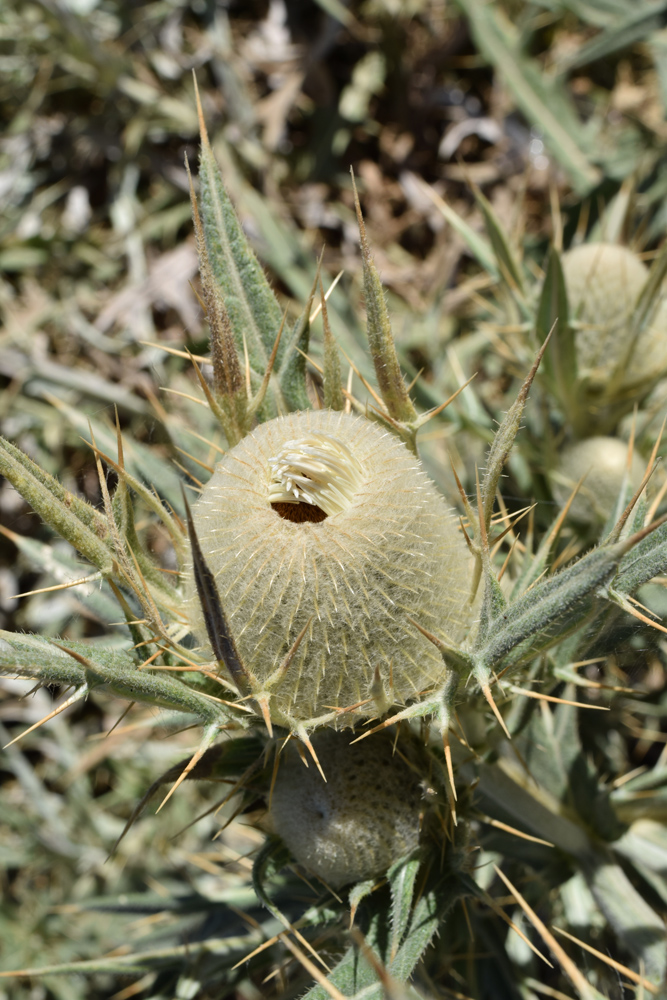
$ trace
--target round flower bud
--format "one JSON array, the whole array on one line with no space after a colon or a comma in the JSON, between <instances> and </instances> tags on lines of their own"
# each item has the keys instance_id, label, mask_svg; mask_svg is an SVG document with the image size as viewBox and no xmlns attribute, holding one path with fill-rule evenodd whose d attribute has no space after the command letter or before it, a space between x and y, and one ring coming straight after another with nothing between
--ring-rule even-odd
<instances>
[{"instance_id":1,"label":"round flower bud","mask_svg":"<svg viewBox=\"0 0 667 1000\"><path fill-rule=\"evenodd\" d=\"M456 641L462 638L469 618L470 558L454 517L414 456L390 433L364 417L325 410L295 413L261 424L220 461L193 510L197 534L244 665L260 685L272 677L305 627L306 632L283 677L271 688L270 711L274 721L306 722L331 711L357 705L359 714L372 715L382 700L405 702L437 684L444 673L440 653L409 621L410 617L438 636ZM196 635L205 643L207 631L191 585L192 616Z\"/></svg>"},{"instance_id":2,"label":"round flower bud","mask_svg":"<svg viewBox=\"0 0 667 1000\"><path fill-rule=\"evenodd\" d=\"M552 475L552 486L555 499L563 507L582 476L586 476L570 508L570 517L585 526L604 523L612 513L617 502L627 473L628 461L628 445L615 437L592 437L566 447L561 454L558 468ZM645 471L645 463L634 450L629 475L629 486L633 492L640 484Z\"/></svg>"},{"instance_id":3,"label":"round flower bud","mask_svg":"<svg viewBox=\"0 0 667 1000\"><path fill-rule=\"evenodd\" d=\"M271 799L270 823L297 861L334 888L382 875L392 864L416 848L419 840L421 789L418 776L393 747L393 738L385 734L376 735L356 744L350 744L351 735L322 729L313 738L313 745L326 775L326 783L312 762L306 769L293 744L288 744L281 758Z\"/></svg>"},{"instance_id":4,"label":"round flower bud","mask_svg":"<svg viewBox=\"0 0 667 1000\"><path fill-rule=\"evenodd\" d=\"M655 380L667 367L667 297L660 292L647 324L633 343L631 325L633 312L648 277L648 269L629 249L615 244L587 243L564 253L562 260L571 318L581 326L576 335L576 347L579 376L587 378L592 388L606 388L612 376L618 378L617 389L619 394L635 389Z\"/></svg>"}]
</instances>

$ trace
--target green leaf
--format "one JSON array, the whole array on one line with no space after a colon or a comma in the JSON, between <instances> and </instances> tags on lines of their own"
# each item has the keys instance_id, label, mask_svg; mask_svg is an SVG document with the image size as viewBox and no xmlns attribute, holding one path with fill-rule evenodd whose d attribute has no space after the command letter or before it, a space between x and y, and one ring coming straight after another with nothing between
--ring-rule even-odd
<instances>
[{"instance_id":1,"label":"green leaf","mask_svg":"<svg viewBox=\"0 0 667 1000\"><path fill-rule=\"evenodd\" d=\"M310 334L310 316L319 277L319 266L308 298L300 317L295 324L291 338L285 349L282 363L278 371L278 375L282 395L289 409L294 411L310 409L311 405L306 388L306 356L309 350Z\"/></svg>"},{"instance_id":2,"label":"green leaf","mask_svg":"<svg viewBox=\"0 0 667 1000\"><path fill-rule=\"evenodd\" d=\"M210 955L219 963L230 966L261 944L276 932L276 921L271 921L242 935L208 938L203 941L189 941L183 945L174 945L159 949L148 949L128 954L50 965L17 971L20 976L41 977L49 975L109 973L119 975L131 975L183 966L191 969L191 962L202 962ZM5 977L11 974L2 972Z\"/></svg>"},{"instance_id":3,"label":"green leaf","mask_svg":"<svg viewBox=\"0 0 667 1000\"><path fill-rule=\"evenodd\" d=\"M629 48L639 42L650 38L664 26L664 16L667 6L666 0L657 0L657 2L634 4L623 11L624 16L618 16L602 31L588 42L578 47L572 55L559 61L559 71L564 74L593 62Z\"/></svg>"},{"instance_id":4,"label":"green leaf","mask_svg":"<svg viewBox=\"0 0 667 1000\"><path fill-rule=\"evenodd\" d=\"M524 297L524 278L521 264L510 244L506 234L492 206L479 189L475 187L473 191L478 205L482 211L486 228L498 265L498 272L513 297L518 303L524 315L528 315Z\"/></svg>"},{"instance_id":5,"label":"green leaf","mask_svg":"<svg viewBox=\"0 0 667 1000\"><path fill-rule=\"evenodd\" d=\"M667 948L664 923L633 886L622 868L610 858L597 851L594 859L584 862L583 871L590 889L598 905L619 939L637 959L643 962L645 976L656 985L662 983L667 969Z\"/></svg>"},{"instance_id":6,"label":"green leaf","mask_svg":"<svg viewBox=\"0 0 667 1000\"><path fill-rule=\"evenodd\" d=\"M138 670L133 662L127 654L125 664L105 662L100 662L99 654L95 655L96 651L92 656L85 656L85 670L87 679L91 685L102 685L117 695L131 701L136 701L175 711L190 713L203 723L214 724L227 722L231 716L220 704L195 691L185 683L170 676L145 670ZM68 648L73 648L73 644L67 643Z\"/></svg>"},{"instance_id":7,"label":"green leaf","mask_svg":"<svg viewBox=\"0 0 667 1000\"><path fill-rule=\"evenodd\" d=\"M416 420L417 414L407 391L397 355L383 287L374 262L367 236L355 185L354 193L360 236L365 303L367 315L367 334L381 396L389 414L395 421L410 423Z\"/></svg>"},{"instance_id":8,"label":"green leaf","mask_svg":"<svg viewBox=\"0 0 667 1000\"><path fill-rule=\"evenodd\" d=\"M574 332L569 323L569 310L567 294L559 253L555 247L550 247L542 289L536 315L536 338L539 344L543 343L549 332L553 330L544 360L545 374L552 387L569 417L573 408L577 405L576 391L577 365Z\"/></svg>"},{"instance_id":9,"label":"green leaf","mask_svg":"<svg viewBox=\"0 0 667 1000\"><path fill-rule=\"evenodd\" d=\"M56 684L66 686L80 686L85 683L86 678L84 668L79 663L45 638L39 636L0 631L0 673L18 675L22 677L41 680L46 684ZM123 662L128 655L121 651L120 656Z\"/></svg>"},{"instance_id":10,"label":"green leaf","mask_svg":"<svg viewBox=\"0 0 667 1000\"><path fill-rule=\"evenodd\" d=\"M622 558L618 571L611 584L610 592L623 595L632 594L640 587L656 576L664 572L667 568L667 523L656 529L653 533L641 541Z\"/></svg>"},{"instance_id":11,"label":"green leaf","mask_svg":"<svg viewBox=\"0 0 667 1000\"><path fill-rule=\"evenodd\" d=\"M133 656L123 649L105 648L85 643L45 639L35 636L0 631L0 673L12 673L40 680L47 684L79 685L86 680L90 688L102 687L128 700L151 704L161 708L193 714L200 722L212 724L228 722L230 715L217 701L210 700L173 676L139 669Z\"/></svg>"},{"instance_id":12,"label":"green leaf","mask_svg":"<svg viewBox=\"0 0 667 1000\"><path fill-rule=\"evenodd\" d=\"M482 571L482 575L484 583L483 596L478 621L474 635L474 645L484 644L497 626L498 621L504 619L508 605L507 599L498 581L493 568L490 564L488 553L483 556L484 565Z\"/></svg>"},{"instance_id":13,"label":"green leaf","mask_svg":"<svg viewBox=\"0 0 667 1000\"><path fill-rule=\"evenodd\" d=\"M181 486L181 477L170 461L154 449L128 437L123 443L124 458L127 475L126 480L132 488L152 510L160 516L173 537L175 533L168 520L168 515L155 495L150 496L150 490L142 489L134 483L144 483L167 501L176 510L183 513ZM117 437L115 429L110 428L105 422L83 412L79 409L58 400L57 407L84 439L89 440L91 428L99 449L117 462Z\"/></svg>"},{"instance_id":14,"label":"green leaf","mask_svg":"<svg viewBox=\"0 0 667 1000\"><path fill-rule=\"evenodd\" d=\"M486 470L481 488L482 507L486 532L488 533L499 480L505 464L508 459L521 423L526 403L533 381L546 349L545 343L543 343L530 370L523 383L515 400L505 415L493 439L486 461Z\"/></svg>"},{"instance_id":15,"label":"green leaf","mask_svg":"<svg viewBox=\"0 0 667 1000\"><path fill-rule=\"evenodd\" d=\"M614 852L630 862L641 876L662 899L667 905L667 830L664 824L650 819L639 819L613 844Z\"/></svg>"},{"instance_id":16,"label":"green leaf","mask_svg":"<svg viewBox=\"0 0 667 1000\"><path fill-rule=\"evenodd\" d=\"M615 369L610 385L607 389L607 394L612 396L617 386L620 386L627 377L628 366L640 337L656 317L656 312L663 300L663 291L665 279L667 275L667 242L664 242L652 263L645 283L639 295L629 322L629 327L626 348ZM656 370L656 378L661 373Z\"/></svg>"},{"instance_id":17,"label":"green leaf","mask_svg":"<svg viewBox=\"0 0 667 1000\"><path fill-rule=\"evenodd\" d=\"M388 875L392 898L391 917L390 959L394 960L409 923L414 898L416 878L422 863L418 857L399 861L389 870Z\"/></svg>"},{"instance_id":18,"label":"green leaf","mask_svg":"<svg viewBox=\"0 0 667 1000\"><path fill-rule=\"evenodd\" d=\"M291 855L281 841L275 838L268 838L256 856L252 867L252 884L258 899L281 923L285 928L290 928L290 923L270 897L266 883L291 861Z\"/></svg>"},{"instance_id":19,"label":"green leaf","mask_svg":"<svg viewBox=\"0 0 667 1000\"><path fill-rule=\"evenodd\" d=\"M330 327L327 303L323 293L321 297L324 344L323 387L324 404L327 408L338 411L343 411L345 404L341 383L341 369L338 348Z\"/></svg>"},{"instance_id":20,"label":"green leaf","mask_svg":"<svg viewBox=\"0 0 667 1000\"><path fill-rule=\"evenodd\" d=\"M201 214L211 273L221 291L224 304L230 320L238 351L243 357L245 341L252 371L258 381L263 376L281 323L282 311L259 262L246 238L225 188L213 151L204 132L202 136L199 177ZM278 352L278 364L282 359L282 351Z\"/></svg>"},{"instance_id":21,"label":"green leaf","mask_svg":"<svg viewBox=\"0 0 667 1000\"><path fill-rule=\"evenodd\" d=\"M543 641L545 631L557 621L567 615L570 628L588 614L588 605L584 599L595 592L603 584L612 578L620 560L622 552L622 546L611 546L597 549L582 558L569 568L546 580L535 584L531 589L509 605L496 627L488 638L474 648L473 655L481 671L492 669L509 653L521 644L532 640Z\"/></svg>"},{"instance_id":22,"label":"green leaf","mask_svg":"<svg viewBox=\"0 0 667 1000\"><path fill-rule=\"evenodd\" d=\"M103 573L110 574L113 566L112 546L108 523L92 506L70 493L56 480L36 465L30 458L9 442L0 437L0 471L40 516L48 524Z\"/></svg>"},{"instance_id":23,"label":"green leaf","mask_svg":"<svg viewBox=\"0 0 667 1000\"><path fill-rule=\"evenodd\" d=\"M553 712L535 712L532 716L529 724L517 742L518 747L524 757L528 770L540 787L548 789L549 794L562 801L567 798L572 770L581 752L577 721L577 709L573 706L559 703ZM569 700L573 700L574 692L570 685L570 690L563 696Z\"/></svg>"},{"instance_id":24,"label":"green leaf","mask_svg":"<svg viewBox=\"0 0 667 1000\"><path fill-rule=\"evenodd\" d=\"M495 256L491 246L429 185L414 174L415 178L422 190L431 200L451 227L462 239L470 252L487 274L497 281L500 279Z\"/></svg>"},{"instance_id":25,"label":"green leaf","mask_svg":"<svg viewBox=\"0 0 667 1000\"><path fill-rule=\"evenodd\" d=\"M130 550L134 556L144 579L151 585L151 592L161 606L174 606L182 602L182 594L170 585L163 572L144 548L137 534L133 507L127 484L121 477L113 502L114 518L119 520L119 529L126 548Z\"/></svg>"},{"instance_id":26,"label":"green leaf","mask_svg":"<svg viewBox=\"0 0 667 1000\"><path fill-rule=\"evenodd\" d=\"M667 29L664 28L653 33L649 42L648 47L653 56L654 64L657 72L660 88L660 93L663 109L667 107Z\"/></svg>"},{"instance_id":27,"label":"green leaf","mask_svg":"<svg viewBox=\"0 0 667 1000\"><path fill-rule=\"evenodd\" d=\"M468 891L461 880L453 875L440 880L420 897L413 910L402 942L393 960L386 954L387 942L385 921L386 913L374 912L365 931L365 942L378 956L385 966L390 977L402 984L407 982L420 959L455 902ZM350 1000L386 1000L385 986L379 981L376 973L360 955L356 947L350 947L328 977L329 981ZM309 990L301 1000L330 1000L330 996L324 988L318 985Z\"/></svg>"},{"instance_id":28,"label":"green leaf","mask_svg":"<svg viewBox=\"0 0 667 1000\"><path fill-rule=\"evenodd\" d=\"M73 596L73 605L80 604L90 610L96 617L105 622L112 622L118 617L118 604L108 585L102 582L101 573L90 573L90 566L82 563L71 552L63 551L63 547L41 542L36 539L11 533L11 540L35 570L51 579L58 585L84 579L88 581L73 587L69 587L67 593Z\"/></svg>"},{"instance_id":29,"label":"green leaf","mask_svg":"<svg viewBox=\"0 0 667 1000\"><path fill-rule=\"evenodd\" d=\"M462 779L471 783L478 777L479 781L475 791L475 800L483 812L547 841L566 853L578 858L586 857L592 847L584 830L571 820L548 809L544 804L514 781L497 765L480 764L476 768L466 764L458 770Z\"/></svg>"}]
</instances>

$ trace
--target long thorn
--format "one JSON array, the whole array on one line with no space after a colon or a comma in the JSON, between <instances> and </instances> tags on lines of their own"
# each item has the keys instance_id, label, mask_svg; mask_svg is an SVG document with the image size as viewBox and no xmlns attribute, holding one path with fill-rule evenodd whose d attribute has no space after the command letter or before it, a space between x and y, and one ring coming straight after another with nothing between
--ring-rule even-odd
<instances>
[{"instance_id":1,"label":"long thorn","mask_svg":"<svg viewBox=\"0 0 667 1000\"><path fill-rule=\"evenodd\" d=\"M300 725L297 730L297 735L300 741L306 746L324 781L326 782L327 780L311 741L305 729Z\"/></svg>"},{"instance_id":2,"label":"long thorn","mask_svg":"<svg viewBox=\"0 0 667 1000\"><path fill-rule=\"evenodd\" d=\"M487 684L480 687L495 716L509 740L511 740L511 736L504 720L493 698L489 685Z\"/></svg>"},{"instance_id":3,"label":"long thorn","mask_svg":"<svg viewBox=\"0 0 667 1000\"><path fill-rule=\"evenodd\" d=\"M11 746L61 713L66 709L79 700L88 692L88 685L84 683L81 687L76 690L68 699L59 706L37 722L21 733L2 748L6 749Z\"/></svg>"}]
</instances>

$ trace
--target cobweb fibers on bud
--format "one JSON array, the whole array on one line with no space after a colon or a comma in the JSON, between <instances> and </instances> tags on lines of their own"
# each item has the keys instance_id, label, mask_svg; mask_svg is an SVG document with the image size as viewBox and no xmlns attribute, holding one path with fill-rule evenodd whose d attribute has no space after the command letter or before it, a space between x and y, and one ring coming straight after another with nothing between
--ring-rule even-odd
<instances>
[{"instance_id":1,"label":"cobweb fibers on bud","mask_svg":"<svg viewBox=\"0 0 667 1000\"><path fill-rule=\"evenodd\" d=\"M327 777L326 783L314 765L306 768L294 746L289 743L281 757L271 798L270 823L298 862L333 888L381 875L396 861L415 850L418 844L422 794L417 769L412 769L399 752L394 752L394 735L380 734L350 746L351 734L322 729L313 738L313 745Z\"/></svg>"},{"instance_id":2,"label":"cobweb fibers on bud","mask_svg":"<svg viewBox=\"0 0 667 1000\"><path fill-rule=\"evenodd\" d=\"M415 458L393 435L364 417L325 410L289 414L260 425L221 460L193 510L197 533L244 664L261 684L276 670L307 623L307 632L278 688L272 691L270 708L273 719L306 722L330 711L366 701L356 714L373 715L377 709L370 695L402 703L438 683L443 671L442 657L408 620L410 616L435 634L455 641L463 637L469 617L471 561L454 516ZM190 603L195 634L205 643L206 632L192 582Z\"/></svg>"}]
</instances>

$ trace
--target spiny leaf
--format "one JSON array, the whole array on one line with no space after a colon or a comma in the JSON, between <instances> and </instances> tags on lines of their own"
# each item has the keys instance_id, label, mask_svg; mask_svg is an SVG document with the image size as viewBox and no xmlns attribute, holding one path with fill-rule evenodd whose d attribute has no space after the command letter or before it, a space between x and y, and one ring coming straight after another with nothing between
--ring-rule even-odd
<instances>
[{"instance_id":1,"label":"spiny leaf","mask_svg":"<svg viewBox=\"0 0 667 1000\"><path fill-rule=\"evenodd\" d=\"M338 411L343 411L345 404L341 383L341 375L340 360L337 346L330 328L327 305L322 286L320 283L324 345L323 386L324 404L327 408Z\"/></svg>"},{"instance_id":2,"label":"spiny leaf","mask_svg":"<svg viewBox=\"0 0 667 1000\"><path fill-rule=\"evenodd\" d=\"M128 651L120 649L106 649L79 642L49 640L34 636L20 636L7 632L0 632L0 670L4 673L10 672L52 683L80 686L86 680L90 688L102 686L128 700L151 704L159 707L192 714L205 723L222 723L230 719L227 710L219 703L200 694L185 683L173 677L138 669L136 661Z\"/></svg>"},{"instance_id":3,"label":"spiny leaf","mask_svg":"<svg viewBox=\"0 0 667 1000\"><path fill-rule=\"evenodd\" d=\"M423 893L413 908L404 939L392 961L386 953L387 943L385 922L386 914L374 913L365 934L366 943L379 957L384 964L389 976L401 983L407 982L420 959L455 902L467 891L461 880L455 874L442 879L434 886ZM328 977L329 981L348 998L360 997L364 1000L386 1000L385 988L374 969L360 958L358 949L351 946ZM331 1000L324 987L317 985L305 994L302 1000Z\"/></svg>"},{"instance_id":4,"label":"spiny leaf","mask_svg":"<svg viewBox=\"0 0 667 1000\"><path fill-rule=\"evenodd\" d=\"M158 497L162 497L177 511L181 511L181 479L171 463L150 447L135 440L125 440L123 461L127 483L162 520L175 542L182 537L174 520L160 503ZM77 430L85 440L89 442L91 427L101 456L118 471L112 460L117 454L117 433L102 420L88 415L81 410L53 397L50 401L66 417L71 426ZM141 488L141 482L156 491L151 497L151 489Z\"/></svg>"},{"instance_id":5,"label":"spiny leaf","mask_svg":"<svg viewBox=\"0 0 667 1000\"><path fill-rule=\"evenodd\" d=\"M192 714L202 723L226 723L230 718L228 711L220 704L199 694L185 683L163 674L137 669L133 662L131 670L99 664L89 657L85 657L85 674L90 683L100 685L125 699L154 705L158 707Z\"/></svg>"},{"instance_id":6,"label":"spiny leaf","mask_svg":"<svg viewBox=\"0 0 667 1000\"><path fill-rule=\"evenodd\" d=\"M381 395L388 412L394 420L410 423L417 419L417 414L407 391L396 352L384 291L375 265L368 241L357 192L353 180L355 203L360 235L365 300L367 315L367 330L369 343Z\"/></svg>"},{"instance_id":7,"label":"spiny leaf","mask_svg":"<svg viewBox=\"0 0 667 1000\"><path fill-rule=\"evenodd\" d=\"M0 437L0 471L41 517L46 522L104 574L111 574L113 566L112 546L108 524L102 516L90 505L69 493L60 483L41 469L16 447Z\"/></svg>"},{"instance_id":8,"label":"spiny leaf","mask_svg":"<svg viewBox=\"0 0 667 1000\"><path fill-rule=\"evenodd\" d=\"M533 364L521 387L516 399L504 417L495 435L487 456L486 470L481 489L481 508L485 530L488 533L491 520L494 502L502 470L507 460L520 427L528 395L539 366L549 342L551 331L547 331L545 338Z\"/></svg>"},{"instance_id":9,"label":"spiny leaf","mask_svg":"<svg viewBox=\"0 0 667 1000\"><path fill-rule=\"evenodd\" d=\"M390 957L392 961L395 957L409 923L414 899L416 880L421 864L419 857L400 861L391 868L387 874L390 886L392 899L391 912L391 926Z\"/></svg>"},{"instance_id":10,"label":"spiny leaf","mask_svg":"<svg viewBox=\"0 0 667 1000\"><path fill-rule=\"evenodd\" d=\"M642 540L623 557L619 565L618 572L611 584L611 589L619 594L627 595L635 593L637 589L667 569L667 524L663 524L650 535Z\"/></svg>"},{"instance_id":11,"label":"spiny leaf","mask_svg":"<svg viewBox=\"0 0 667 1000\"><path fill-rule=\"evenodd\" d=\"M85 682L85 672L82 666L47 639L32 635L18 635L12 632L0 631L0 672L40 680L45 684L58 684L66 687L79 686ZM128 654L121 652L121 656L124 661Z\"/></svg>"},{"instance_id":12,"label":"spiny leaf","mask_svg":"<svg viewBox=\"0 0 667 1000\"><path fill-rule=\"evenodd\" d=\"M303 410L312 408L307 392L306 371L306 356L309 350L310 334L310 316L320 273L321 257L310 293L303 310L293 329L292 335L283 352L283 360L278 373L282 395L290 410Z\"/></svg>"},{"instance_id":13,"label":"spiny leaf","mask_svg":"<svg viewBox=\"0 0 667 1000\"><path fill-rule=\"evenodd\" d=\"M149 489L135 477L129 473L125 467L103 452L95 447L95 453L118 474L119 482L132 489L135 494L144 502L149 509L158 516L170 534L178 558L181 563L184 556L184 536L174 517L167 511L157 495ZM120 505L120 496L118 502Z\"/></svg>"},{"instance_id":14,"label":"spiny leaf","mask_svg":"<svg viewBox=\"0 0 667 1000\"><path fill-rule=\"evenodd\" d=\"M526 593L508 606L496 628L473 652L480 667L491 670L511 651L524 642L541 636L554 622L570 612L568 622L570 626L588 610L583 599L595 592L599 586L612 578L623 554L622 546L617 545L595 550L582 558L571 567L551 578L536 584Z\"/></svg>"},{"instance_id":15,"label":"spiny leaf","mask_svg":"<svg viewBox=\"0 0 667 1000\"><path fill-rule=\"evenodd\" d=\"M508 601L498 581L493 568L486 558L482 571L482 575L484 590L474 640L475 644L483 644L491 633L497 628L499 622L505 619L508 606Z\"/></svg>"},{"instance_id":16,"label":"spiny leaf","mask_svg":"<svg viewBox=\"0 0 667 1000\"><path fill-rule=\"evenodd\" d=\"M225 188L202 118L200 124L202 130L199 179L201 215L208 260L212 276L221 294L230 322L238 351L243 352L245 336L252 370L257 381L263 374L280 326L282 311L261 267L244 234ZM268 399L265 406L267 414L276 415L276 399L271 404Z\"/></svg>"},{"instance_id":17,"label":"spiny leaf","mask_svg":"<svg viewBox=\"0 0 667 1000\"><path fill-rule=\"evenodd\" d=\"M203 229L188 163L186 156L186 168L188 175L196 243L202 287L210 335L211 357L215 392L219 399L226 398L233 400L238 394L247 402L246 388L229 317L221 292L214 279L212 273Z\"/></svg>"},{"instance_id":18,"label":"spiny leaf","mask_svg":"<svg viewBox=\"0 0 667 1000\"><path fill-rule=\"evenodd\" d=\"M166 606L173 605L181 600L181 596L177 590L169 585L168 581L157 565L145 550L137 534L133 509L129 492L121 480L114 499L118 498L118 502L114 504L114 514L121 519L118 528L126 546L134 555L144 578L151 586L154 597Z\"/></svg>"}]
</instances>

